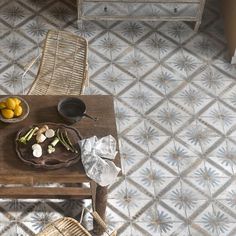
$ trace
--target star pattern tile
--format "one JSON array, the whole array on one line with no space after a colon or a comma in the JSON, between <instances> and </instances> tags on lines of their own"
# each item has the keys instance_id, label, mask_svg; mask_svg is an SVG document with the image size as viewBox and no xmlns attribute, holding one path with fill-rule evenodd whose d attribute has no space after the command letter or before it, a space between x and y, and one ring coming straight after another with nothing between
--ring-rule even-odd
<instances>
[{"instance_id":1,"label":"star pattern tile","mask_svg":"<svg viewBox=\"0 0 236 236\"><path fill-rule=\"evenodd\" d=\"M107 223L111 229L117 228L120 236L236 236L236 184L235 180L236 168L236 66L230 65L227 59L226 43L217 0L208 0L199 32L195 34L188 23L180 22L101 21L87 21L77 27L77 10L75 1L65 0L58 1L54 0L1 0L0 8L0 94L21 94L29 89L37 73L39 61L22 77L26 65L41 53L45 36L48 29L57 29L66 30L86 38L89 43L89 70L90 84L84 93L89 94L114 94L114 101L123 176L115 183L109 187L107 214ZM48 223L65 215L79 219L82 204L90 205L90 201L66 200L23 200L0 199L0 236L33 236ZM172 14L176 4L153 4L115 4L111 7L106 4L91 3L83 6L87 14L104 14L104 7L107 7L106 15L110 14L139 16L144 15L154 16ZM197 10L187 4L183 4L177 10L177 14L192 14ZM92 225L92 218L86 215L83 222L90 229Z\"/></svg>"}]
</instances>

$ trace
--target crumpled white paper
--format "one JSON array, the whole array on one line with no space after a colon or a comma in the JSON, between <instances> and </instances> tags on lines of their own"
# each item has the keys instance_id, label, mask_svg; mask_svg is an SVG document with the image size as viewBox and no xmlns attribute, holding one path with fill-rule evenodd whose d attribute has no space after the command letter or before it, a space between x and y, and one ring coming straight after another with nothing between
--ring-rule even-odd
<instances>
[{"instance_id":1,"label":"crumpled white paper","mask_svg":"<svg viewBox=\"0 0 236 236\"><path fill-rule=\"evenodd\" d=\"M95 136L90 138L78 141L81 149L81 159L86 173L88 177L89 177L97 183L102 186L106 186L111 184L116 181L117 176L121 169L115 165L113 161L117 153L116 148L116 141L114 137L109 135L99 139Z\"/></svg>"}]
</instances>

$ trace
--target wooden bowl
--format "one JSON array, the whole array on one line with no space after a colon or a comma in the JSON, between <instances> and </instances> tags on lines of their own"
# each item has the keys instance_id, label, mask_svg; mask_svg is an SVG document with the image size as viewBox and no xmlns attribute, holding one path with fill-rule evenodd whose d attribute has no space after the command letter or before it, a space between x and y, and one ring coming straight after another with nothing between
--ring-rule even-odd
<instances>
[{"instance_id":1,"label":"wooden bowl","mask_svg":"<svg viewBox=\"0 0 236 236\"><path fill-rule=\"evenodd\" d=\"M8 97L12 97L17 98L21 100L21 104L19 105L21 105L23 110L22 114L18 117L16 117L9 119L5 119L2 115L0 111L0 121L4 122L5 123L15 123L19 122L23 120L28 116L29 112L29 106L27 102L21 97L17 96L8 96L6 97L5 97L1 99L0 98L0 102L1 102L5 101Z\"/></svg>"}]
</instances>

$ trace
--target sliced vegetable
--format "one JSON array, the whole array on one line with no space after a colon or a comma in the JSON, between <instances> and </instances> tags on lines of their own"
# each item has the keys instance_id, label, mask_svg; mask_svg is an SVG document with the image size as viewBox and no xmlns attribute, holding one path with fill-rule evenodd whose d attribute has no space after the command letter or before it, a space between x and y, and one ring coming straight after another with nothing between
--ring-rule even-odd
<instances>
[{"instance_id":1,"label":"sliced vegetable","mask_svg":"<svg viewBox=\"0 0 236 236\"><path fill-rule=\"evenodd\" d=\"M40 133L38 135L37 133L36 139L37 143L43 143L45 141L46 137L44 134Z\"/></svg>"},{"instance_id":2,"label":"sliced vegetable","mask_svg":"<svg viewBox=\"0 0 236 236\"><path fill-rule=\"evenodd\" d=\"M42 151L42 147L38 144L34 144L33 146L32 144L32 150L40 150L41 149Z\"/></svg>"},{"instance_id":3,"label":"sliced vegetable","mask_svg":"<svg viewBox=\"0 0 236 236\"><path fill-rule=\"evenodd\" d=\"M51 138L55 136L55 131L52 129L48 129L47 131L46 129L45 135L47 138Z\"/></svg>"},{"instance_id":4,"label":"sliced vegetable","mask_svg":"<svg viewBox=\"0 0 236 236\"><path fill-rule=\"evenodd\" d=\"M36 149L34 150L33 151L33 156L37 158L41 157L42 155L42 150Z\"/></svg>"},{"instance_id":5,"label":"sliced vegetable","mask_svg":"<svg viewBox=\"0 0 236 236\"><path fill-rule=\"evenodd\" d=\"M51 142L51 146L55 147L56 145L59 141L58 137L55 137L53 141Z\"/></svg>"},{"instance_id":6,"label":"sliced vegetable","mask_svg":"<svg viewBox=\"0 0 236 236\"><path fill-rule=\"evenodd\" d=\"M33 156L38 158L42 156L42 147L38 144L34 144L33 146L32 144Z\"/></svg>"},{"instance_id":7,"label":"sliced vegetable","mask_svg":"<svg viewBox=\"0 0 236 236\"><path fill-rule=\"evenodd\" d=\"M52 153L55 152L55 147L59 141L59 140L56 136L53 141L52 140L51 144L48 145L48 149L47 150L50 155Z\"/></svg>"},{"instance_id":8,"label":"sliced vegetable","mask_svg":"<svg viewBox=\"0 0 236 236\"><path fill-rule=\"evenodd\" d=\"M55 152L55 147L51 146L53 145L48 145L48 149L47 150L50 155L52 153Z\"/></svg>"}]
</instances>

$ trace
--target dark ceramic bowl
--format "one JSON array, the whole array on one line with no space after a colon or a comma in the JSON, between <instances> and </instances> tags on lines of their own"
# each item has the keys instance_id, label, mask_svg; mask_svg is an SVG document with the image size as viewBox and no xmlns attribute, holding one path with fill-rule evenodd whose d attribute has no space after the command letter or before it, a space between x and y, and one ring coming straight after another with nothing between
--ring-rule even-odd
<instances>
[{"instance_id":1,"label":"dark ceramic bowl","mask_svg":"<svg viewBox=\"0 0 236 236\"><path fill-rule=\"evenodd\" d=\"M70 123L74 123L77 122L82 119L83 116L85 116L86 106L84 102L81 99L73 97L68 97L70 98L61 99L63 100L59 101L58 106L57 108L59 113L65 120L66 121Z\"/></svg>"}]
</instances>

